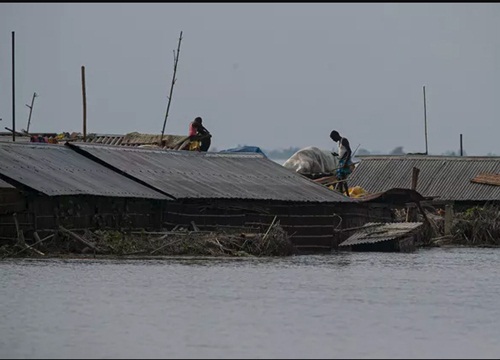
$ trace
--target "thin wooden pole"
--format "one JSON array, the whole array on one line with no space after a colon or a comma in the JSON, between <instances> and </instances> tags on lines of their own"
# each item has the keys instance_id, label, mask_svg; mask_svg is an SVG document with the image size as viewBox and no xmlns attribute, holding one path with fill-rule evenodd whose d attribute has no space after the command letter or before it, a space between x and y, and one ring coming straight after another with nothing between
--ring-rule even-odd
<instances>
[{"instance_id":1,"label":"thin wooden pole","mask_svg":"<svg viewBox=\"0 0 500 360\"><path fill-rule=\"evenodd\" d=\"M411 188L412 190L416 190L418 181L418 176L420 171L421 170L413 166L412 173L412 181Z\"/></svg>"},{"instance_id":2,"label":"thin wooden pole","mask_svg":"<svg viewBox=\"0 0 500 360\"><path fill-rule=\"evenodd\" d=\"M13 130L12 134L13 138L13 142L15 142L15 133L16 135L15 126L15 33L16 32L12 31L12 126Z\"/></svg>"},{"instance_id":3,"label":"thin wooden pole","mask_svg":"<svg viewBox=\"0 0 500 360\"><path fill-rule=\"evenodd\" d=\"M426 148L425 154L428 155L428 149L427 130L427 125L426 106L426 101L425 86L423 86L423 90L424 108L424 117L425 135L425 150Z\"/></svg>"},{"instance_id":4,"label":"thin wooden pole","mask_svg":"<svg viewBox=\"0 0 500 360\"><path fill-rule=\"evenodd\" d=\"M31 105L26 104L27 107L31 109L30 110L28 120L26 132L29 133L29 130L32 114L34 104L34 100L37 96L36 92L34 92L31 103Z\"/></svg>"},{"instance_id":5,"label":"thin wooden pole","mask_svg":"<svg viewBox=\"0 0 500 360\"><path fill-rule=\"evenodd\" d=\"M460 156L463 156L463 147L462 134L460 134Z\"/></svg>"},{"instance_id":6,"label":"thin wooden pole","mask_svg":"<svg viewBox=\"0 0 500 360\"><path fill-rule=\"evenodd\" d=\"M454 214L454 208L452 203L445 205L445 214L444 233L446 235L450 235L453 222Z\"/></svg>"},{"instance_id":7,"label":"thin wooden pole","mask_svg":"<svg viewBox=\"0 0 500 360\"><path fill-rule=\"evenodd\" d=\"M411 189L416 191L417 186L418 182L418 176L420 171L421 170L413 166L412 172L412 176ZM416 211L417 210L412 207L408 207L407 210L406 218L406 222L408 222L415 221L416 215Z\"/></svg>"},{"instance_id":8,"label":"thin wooden pole","mask_svg":"<svg viewBox=\"0 0 500 360\"><path fill-rule=\"evenodd\" d=\"M162 130L160 142L163 140L164 133L170 106L173 92L173 88L176 81L175 74L176 76L177 65L179 57L181 41L182 39L182 32L181 30L178 45L177 52L174 51L174 70L170 89L165 117Z\"/></svg>"},{"instance_id":9,"label":"thin wooden pole","mask_svg":"<svg viewBox=\"0 0 500 360\"><path fill-rule=\"evenodd\" d=\"M82 89L83 111L83 141L86 141L86 125L87 110L86 95L85 76L85 66L81 66Z\"/></svg>"}]
</instances>

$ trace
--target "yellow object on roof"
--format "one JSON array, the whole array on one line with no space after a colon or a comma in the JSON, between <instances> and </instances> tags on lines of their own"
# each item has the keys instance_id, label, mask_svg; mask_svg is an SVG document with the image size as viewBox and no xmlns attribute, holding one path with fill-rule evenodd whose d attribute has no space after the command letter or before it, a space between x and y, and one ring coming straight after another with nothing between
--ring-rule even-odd
<instances>
[{"instance_id":1,"label":"yellow object on roof","mask_svg":"<svg viewBox=\"0 0 500 360\"><path fill-rule=\"evenodd\" d=\"M368 194L367 193L363 188L359 186L354 186L356 187L349 188L349 196L351 197L358 198Z\"/></svg>"}]
</instances>

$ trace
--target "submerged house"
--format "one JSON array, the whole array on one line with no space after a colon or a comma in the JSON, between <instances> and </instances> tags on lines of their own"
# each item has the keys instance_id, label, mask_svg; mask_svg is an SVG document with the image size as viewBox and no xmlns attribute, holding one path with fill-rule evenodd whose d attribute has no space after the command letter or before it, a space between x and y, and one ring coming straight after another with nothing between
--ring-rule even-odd
<instances>
[{"instance_id":1,"label":"submerged house","mask_svg":"<svg viewBox=\"0 0 500 360\"><path fill-rule=\"evenodd\" d=\"M0 143L0 179L9 186L2 188L2 203L0 217L0 236L2 240L16 238L19 230L23 231L25 239L31 238L34 231L49 232L63 226L73 229L81 229L101 227L116 228L146 228L155 226L159 212L171 198L125 177L119 176L111 170L91 160L81 156L66 146L60 145L29 143Z\"/></svg>"},{"instance_id":2,"label":"submerged house","mask_svg":"<svg viewBox=\"0 0 500 360\"><path fill-rule=\"evenodd\" d=\"M0 237L5 240L15 238L19 230L30 240L33 233L53 232L61 226L73 230L93 229L97 228L152 231L170 229L178 225L189 227L194 225L201 230L217 230L235 228L267 229L274 219L278 220L300 251L329 250L336 247L342 239L338 229L360 226L371 221L390 221L392 214L390 208L376 199L361 201L346 197L287 169L258 153L208 153L80 143L52 144L24 143L0 143L0 179L3 183L3 199L0 216ZM15 213L17 222L12 219Z\"/></svg>"},{"instance_id":3,"label":"submerged house","mask_svg":"<svg viewBox=\"0 0 500 360\"><path fill-rule=\"evenodd\" d=\"M250 227L265 230L276 216L282 226L291 236L292 240L296 246L305 250L322 249L330 249L338 245L335 228L359 226L374 217L389 219L391 215L390 208L364 204L319 185L301 175L287 169L258 153L221 153L142 149L136 147L104 146L85 144L68 144L73 150L151 188L174 197L175 201L169 203L163 219L163 224L169 226L179 224L187 226L193 222L201 229L214 230L226 227Z\"/></svg>"},{"instance_id":4,"label":"submerged house","mask_svg":"<svg viewBox=\"0 0 500 360\"><path fill-rule=\"evenodd\" d=\"M378 193L394 188L412 188L413 167L419 169L415 190L426 198L432 199L431 203L435 205L452 205L458 210L477 205L482 205L487 203L500 204L500 162L500 157L484 157L468 156L458 157L422 155L375 155L373 156L358 156L361 160L349 179L349 187L360 186L369 193Z\"/></svg>"}]
</instances>

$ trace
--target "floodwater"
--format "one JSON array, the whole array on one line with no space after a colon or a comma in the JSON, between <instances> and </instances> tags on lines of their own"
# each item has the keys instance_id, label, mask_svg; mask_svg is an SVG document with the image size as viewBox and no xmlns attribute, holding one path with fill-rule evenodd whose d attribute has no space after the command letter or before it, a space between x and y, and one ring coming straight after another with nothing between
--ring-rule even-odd
<instances>
[{"instance_id":1,"label":"floodwater","mask_svg":"<svg viewBox=\"0 0 500 360\"><path fill-rule=\"evenodd\" d=\"M405 358L499 358L500 351L500 249L441 248L418 251L410 254L388 253L339 253L328 255L307 255L283 258L249 259L165 259L143 260L50 259L42 260L12 259L0 261L0 357L7 358Z\"/></svg>"}]
</instances>

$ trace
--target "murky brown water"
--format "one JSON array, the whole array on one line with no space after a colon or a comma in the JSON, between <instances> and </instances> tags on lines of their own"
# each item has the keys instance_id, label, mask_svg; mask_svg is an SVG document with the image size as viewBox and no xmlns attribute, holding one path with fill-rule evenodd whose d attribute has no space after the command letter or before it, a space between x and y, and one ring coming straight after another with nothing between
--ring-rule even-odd
<instances>
[{"instance_id":1,"label":"murky brown water","mask_svg":"<svg viewBox=\"0 0 500 360\"><path fill-rule=\"evenodd\" d=\"M355 253L271 259L153 260L5 260L0 262L0 357L5 358L499 358L500 351L500 249L431 249L409 254Z\"/></svg>"}]
</instances>

